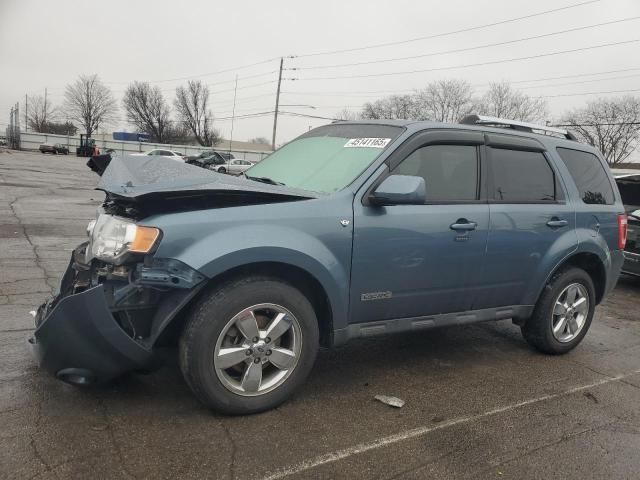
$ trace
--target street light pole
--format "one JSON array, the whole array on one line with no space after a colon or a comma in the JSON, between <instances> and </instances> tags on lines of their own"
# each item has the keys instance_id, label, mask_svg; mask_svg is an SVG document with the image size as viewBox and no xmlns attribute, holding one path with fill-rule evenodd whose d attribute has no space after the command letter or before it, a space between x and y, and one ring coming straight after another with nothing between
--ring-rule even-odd
<instances>
[{"instance_id":1,"label":"street light pole","mask_svg":"<svg viewBox=\"0 0 640 480\"><path fill-rule=\"evenodd\" d=\"M279 100L280 96L281 86L283 67L283 57L281 57L280 62L279 73L277 87L275 107L274 114L273 133L272 138L272 149L275 150L276 148L276 140L277 124L279 105Z\"/></svg>"}]
</instances>

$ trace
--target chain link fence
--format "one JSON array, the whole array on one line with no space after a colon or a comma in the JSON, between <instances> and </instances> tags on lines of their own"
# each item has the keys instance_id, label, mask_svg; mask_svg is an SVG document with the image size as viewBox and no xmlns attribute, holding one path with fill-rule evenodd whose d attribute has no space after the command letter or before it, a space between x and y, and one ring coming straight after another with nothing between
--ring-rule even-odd
<instances>
[{"instance_id":1,"label":"chain link fence","mask_svg":"<svg viewBox=\"0 0 640 480\"><path fill-rule=\"evenodd\" d=\"M106 135L98 134L92 136L102 153L109 149L112 149L121 154L132 153L138 153L155 149L160 149L176 151L186 155L197 155L203 152L209 152L213 150L221 152L233 154L235 158L247 160L253 162L258 162L271 153L270 151L249 150L194 146L190 146L171 144L162 144L146 142L133 142L108 139ZM20 149L25 150L38 150L40 145L45 144L61 144L67 146L73 155L80 142L79 136L70 136L29 132L22 132L18 140Z\"/></svg>"}]
</instances>

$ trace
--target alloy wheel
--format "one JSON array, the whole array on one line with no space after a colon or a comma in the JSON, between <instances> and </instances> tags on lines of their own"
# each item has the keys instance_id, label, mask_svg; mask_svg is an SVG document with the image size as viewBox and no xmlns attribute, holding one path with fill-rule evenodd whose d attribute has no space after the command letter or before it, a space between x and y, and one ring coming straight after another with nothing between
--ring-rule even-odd
<instances>
[{"instance_id":1,"label":"alloy wheel","mask_svg":"<svg viewBox=\"0 0 640 480\"><path fill-rule=\"evenodd\" d=\"M298 321L292 313L282 306L270 303L264 303L247 308L238 313L225 325L216 343L213 361L216 373L223 385L233 393L244 396L256 396L270 392L285 382L296 366L302 349L302 332Z\"/></svg>"},{"instance_id":2,"label":"alloy wheel","mask_svg":"<svg viewBox=\"0 0 640 480\"><path fill-rule=\"evenodd\" d=\"M563 344L571 341L577 337L584 327L589 311L589 297L587 289L581 283L573 283L564 288L557 298L553 308L552 330L554 338Z\"/></svg>"}]
</instances>

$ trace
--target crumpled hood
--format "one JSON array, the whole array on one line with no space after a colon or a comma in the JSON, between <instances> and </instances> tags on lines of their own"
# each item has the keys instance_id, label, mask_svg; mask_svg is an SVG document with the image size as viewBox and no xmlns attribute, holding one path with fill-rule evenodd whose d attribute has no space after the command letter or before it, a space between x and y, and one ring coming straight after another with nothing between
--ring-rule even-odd
<instances>
[{"instance_id":1,"label":"crumpled hood","mask_svg":"<svg viewBox=\"0 0 640 480\"><path fill-rule=\"evenodd\" d=\"M256 194L260 196L311 198L319 198L321 195L314 192L258 182L241 177L236 177L215 172L164 157L155 157L125 155L113 157L104 171L96 189L105 191L112 196L134 200L146 197L166 197L179 192L207 193Z\"/></svg>"}]
</instances>

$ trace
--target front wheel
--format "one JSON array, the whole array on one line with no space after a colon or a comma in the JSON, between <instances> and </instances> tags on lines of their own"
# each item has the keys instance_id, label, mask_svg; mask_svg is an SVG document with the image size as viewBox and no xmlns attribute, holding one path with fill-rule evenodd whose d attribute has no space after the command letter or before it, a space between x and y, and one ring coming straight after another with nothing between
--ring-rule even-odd
<instances>
[{"instance_id":1,"label":"front wheel","mask_svg":"<svg viewBox=\"0 0 640 480\"><path fill-rule=\"evenodd\" d=\"M545 353L552 354L563 354L575 348L582 340L586 334L591 324L595 309L596 297L593 282L589 274L581 269L574 267L562 270L554 275L543 291L534 310L532 317L526 321L522 328L523 336L530 345Z\"/></svg>"},{"instance_id":2,"label":"front wheel","mask_svg":"<svg viewBox=\"0 0 640 480\"><path fill-rule=\"evenodd\" d=\"M279 280L266 277L252 276L229 282L212 291L198 303L190 315L180 340L180 366L187 383L200 401L209 407L226 414L251 414L276 407L290 397L306 378L312 367L317 353L319 333L316 315L308 299L296 288Z\"/></svg>"},{"instance_id":3,"label":"front wheel","mask_svg":"<svg viewBox=\"0 0 640 480\"><path fill-rule=\"evenodd\" d=\"M225 167L220 167L219 169L218 167L218 172L221 173L225 174L227 171Z\"/></svg>"}]
</instances>

